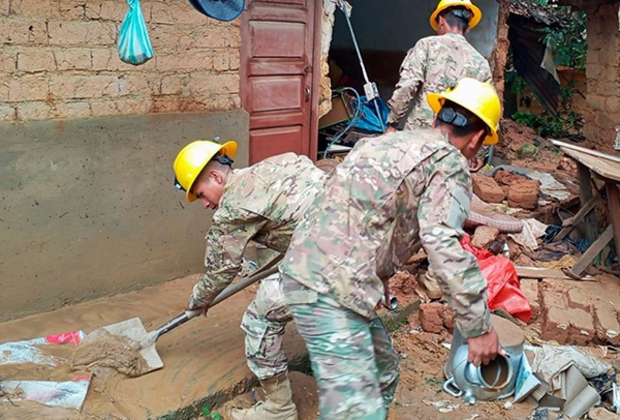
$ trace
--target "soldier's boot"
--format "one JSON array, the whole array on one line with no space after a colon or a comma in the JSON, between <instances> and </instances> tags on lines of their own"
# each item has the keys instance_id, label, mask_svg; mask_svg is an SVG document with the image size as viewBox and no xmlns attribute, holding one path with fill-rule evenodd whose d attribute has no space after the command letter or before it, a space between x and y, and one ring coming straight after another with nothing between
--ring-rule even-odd
<instances>
[{"instance_id":1,"label":"soldier's boot","mask_svg":"<svg viewBox=\"0 0 620 420\"><path fill-rule=\"evenodd\" d=\"M238 420L298 420L298 414L297 409L292 399L292 392L290 382L286 371L274 377L260 382L266 393L267 400L259 402L249 409L233 409L231 413L233 419Z\"/></svg>"}]
</instances>

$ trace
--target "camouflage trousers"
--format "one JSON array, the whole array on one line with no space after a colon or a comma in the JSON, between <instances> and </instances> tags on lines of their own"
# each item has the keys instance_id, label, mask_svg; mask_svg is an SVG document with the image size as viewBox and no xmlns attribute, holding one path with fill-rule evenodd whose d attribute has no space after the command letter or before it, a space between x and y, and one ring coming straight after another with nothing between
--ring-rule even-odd
<instances>
[{"instance_id":1,"label":"camouflage trousers","mask_svg":"<svg viewBox=\"0 0 620 420\"><path fill-rule=\"evenodd\" d=\"M375 314L369 319L361 316L341 306L334 300L327 296L314 292L287 276L283 276L285 296L299 332L304 339L310 355L312 367L319 388L321 420L386 420L388 408L394 397L399 378L399 359L393 348L391 338L380 318Z\"/></svg>"},{"instance_id":2,"label":"camouflage trousers","mask_svg":"<svg viewBox=\"0 0 620 420\"><path fill-rule=\"evenodd\" d=\"M245 333L245 343L246 361L251 371L261 380L268 379L287 370L287 359L282 348L282 342L286 324L291 321L292 317L285 303L280 275L275 274L263 280L253 300L244 314L241 326Z\"/></svg>"}]
</instances>

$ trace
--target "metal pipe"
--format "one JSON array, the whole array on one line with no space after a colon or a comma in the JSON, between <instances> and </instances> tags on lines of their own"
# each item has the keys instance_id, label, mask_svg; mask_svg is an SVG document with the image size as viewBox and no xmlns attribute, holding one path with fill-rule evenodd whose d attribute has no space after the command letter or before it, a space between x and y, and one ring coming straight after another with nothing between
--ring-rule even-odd
<instances>
[{"instance_id":1,"label":"metal pipe","mask_svg":"<svg viewBox=\"0 0 620 420\"><path fill-rule=\"evenodd\" d=\"M589 149L567 143L552 139L551 141L555 146L562 147L582 152L590 155L599 157L610 160L615 162L620 163L620 159L619 157Z\"/></svg>"},{"instance_id":2,"label":"metal pipe","mask_svg":"<svg viewBox=\"0 0 620 420\"><path fill-rule=\"evenodd\" d=\"M399 305L398 300L397 298L392 295L388 293L382 296L381 301L382 305L387 309L392 311L397 309Z\"/></svg>"},{"instance_id":3,"label":"metal pipe","mask_svg":"<svg viewBox=\"0 0 620 420\"><path fill-rule=\"evenodd\" d=\"M338 0L338 6L344 14L354 46L366 85L364 87L368 100L373 102L377 116L381 124L382 129L384 132L386 128L381 115L379 106L376 100L377 95L376 86L369 79L357 41L347 10L346 3L344 0ZM370 92L372 92L372 97L370 97Z\"/></svg>"}]
</instances>

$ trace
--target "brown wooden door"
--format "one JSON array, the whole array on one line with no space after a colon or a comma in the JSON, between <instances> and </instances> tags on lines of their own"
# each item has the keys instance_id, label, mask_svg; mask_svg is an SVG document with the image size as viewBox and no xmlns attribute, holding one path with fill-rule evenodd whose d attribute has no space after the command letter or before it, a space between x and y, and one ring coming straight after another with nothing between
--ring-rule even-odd
<instances>
[{"instance_id":1,"label":"brown wooden door","mask_svg":"<svg viewBox=\"0 0 620 420\"><path fill-rule=\"evenodd\" d=\"M242 104L250 116L250 163L254 163L267 157L290 151L300 154L310 155L312 150L310 138L311 128L313 85L313 51L315 32L315 0L249 0L242 15L241 88Z\"/></svg>"}]
</instances>

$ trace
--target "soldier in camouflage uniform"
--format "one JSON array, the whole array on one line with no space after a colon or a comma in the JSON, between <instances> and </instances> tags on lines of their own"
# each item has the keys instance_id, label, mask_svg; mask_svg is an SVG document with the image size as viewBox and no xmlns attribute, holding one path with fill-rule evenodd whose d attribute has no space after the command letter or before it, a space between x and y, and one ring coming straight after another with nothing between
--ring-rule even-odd
<instances>
[{"instance_id":1,"label":"soldier in camouflage uniform","mask_svg":"<svg viewBox=\"0 0 620 420\"><path fill-rule=\"evenodd\" d=\"M230 142L222 146L212 142L194 142L181 151L174 165L178 185L187 192L188 201L200 200L205 208L216 209L212 225L206 236L205 276L195 285L189 304L190 309L202 308L205 313L214 298L239 274L246 245L251 240L283 253L287 248L292 234L308 207L323 185L325 174L306 157L289 153L269 158L245 169L233 170L230 165L237 143ZM298 418L287 374L287 360L281 348L285 325L293 319L284 302L280 275L278 274L263 280L242 321L242 328L246 334L246 360L251 371L258 377L267 393L267 401L246 410L233 410L232 417L238 420L293 420Z\"/></svg>"},{"instance_id":2,"label":"soldier in camouflage uniform","mask_svg":"<svg viewBox=\"0 0 620 420\"><path fill-rule=\"evenodd\" d=\"M470 206L471 180L466 159L474 155L483 143L497 143L497 125L500 115L500 103L493 86L471 79L463 79L456 87L442 94L431 94L427 100L437 113L435 129L404 131L359 141L342 164L336 167L295 232L280 268L283 278L285 299L293 315L298 330L306 342L319 388L321 418L325 420L384 420L394 395L398 379L398 362L388 333L374 310L385 291L385 283L411 256L411 245L420 239L440 281L444 295L454 311L459 328L468 339L470 361L476 364L487 363L501 351L497 336L491 325L486 293L486 282L473 255L463 250L458 240Z\"/></svg>"},{"instance_id":3,"label":"soldier in camouflage uniform","mask_svg":"<svg viewBox=\"0 0 620 420\"><path fill-rule=\"evenodd\" d=\"M431 128L434 114L425 97L432 92L442 92L462 78L474 78L483 82L492 82L492 77L488 61L463 37L470 29L477 25L481 18L481 11L468 0L442 0L430 19L431 26L437 31L438 35L420 39L408 53L401 66L399 81L388 104L390 111L388 119L388 132L395 131L400 121L406 114L413 100L412 110L406 121L404 128L410 130L417 128Z\"/></svg>"}]
</instances>

